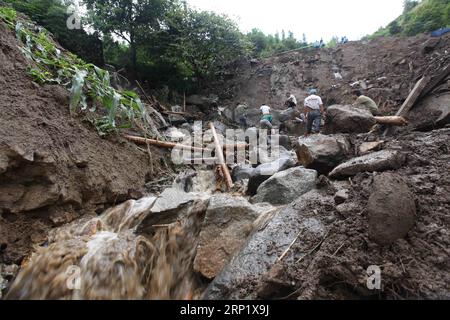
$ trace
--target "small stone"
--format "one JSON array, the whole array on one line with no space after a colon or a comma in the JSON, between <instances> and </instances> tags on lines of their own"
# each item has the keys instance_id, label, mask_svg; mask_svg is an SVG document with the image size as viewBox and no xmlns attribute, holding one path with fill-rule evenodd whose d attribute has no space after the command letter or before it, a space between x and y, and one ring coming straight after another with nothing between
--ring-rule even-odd
<instances>
[{"instance_id":1,"label":"small stone","mask_svg":"<svg viewBox=\"0 0 450 320\"><path fill-rule=\"evenodd\" d=\"M349 197L348 190L344 189L341 189L335 194L334 199L336 204L338 205L343 203L347 201Z\"/></svg>"}]
</instances>

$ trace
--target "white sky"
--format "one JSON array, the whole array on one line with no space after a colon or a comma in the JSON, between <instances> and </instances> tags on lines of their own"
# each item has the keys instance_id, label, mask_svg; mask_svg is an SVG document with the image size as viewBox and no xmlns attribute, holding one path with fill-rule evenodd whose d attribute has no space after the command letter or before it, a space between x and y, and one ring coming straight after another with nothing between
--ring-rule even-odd
<instances>
[{"instance_id":1,"label":"white sky","mask_svg":"<svg viewBox=\"0 0 450 320\"><path fill-rule=\"evenodd\" d=\"M268 34L274 34L284 29L286 33L291 30L297 39L301 39L304 32L309 43L323 38L326 42L334 36L346 36L351 40L357 40L366 35L373 33L380 27L385 26L399 16L403 9L403 0L269 0L186 0L190 4L199 9L227 14L236 21L243 32L249 31L253 28L257 28Z\"/></svg>"}]
</instances>

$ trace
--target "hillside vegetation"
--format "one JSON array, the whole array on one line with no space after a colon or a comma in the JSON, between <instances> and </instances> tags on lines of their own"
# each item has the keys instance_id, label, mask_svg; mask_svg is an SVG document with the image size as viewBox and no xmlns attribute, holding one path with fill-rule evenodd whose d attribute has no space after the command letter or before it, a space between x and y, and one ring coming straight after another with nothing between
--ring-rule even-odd
<instances>
[{"instance_id":1,"label":"hillside vegetation","mask_svg":"<svg viewBox=\"0 0 450 320\"><path fill-rule=\"evenodd\" d=\"M372 37L381 36L390 36L394 35L413 36L421 33L434 31L441 28L450 27L450 2L447 0L425 0L421 1L405 0L404 5L404 10L401 16L394 20L387 27L379 29Z\"/></svg>"}]
</instances>

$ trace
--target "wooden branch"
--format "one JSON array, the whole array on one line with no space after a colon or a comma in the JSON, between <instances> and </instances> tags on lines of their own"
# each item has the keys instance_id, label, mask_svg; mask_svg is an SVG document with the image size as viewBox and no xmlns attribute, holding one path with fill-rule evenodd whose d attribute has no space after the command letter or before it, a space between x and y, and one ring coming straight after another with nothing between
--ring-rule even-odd
<instances>
[{"instance_id":1,"label":"wooden branch","mask_svg":"<svg viewBox=\"0 0 450 320\"><path fill-rule=\"evenodd\" d=\"M407 114L417 101L418 99L421 95L425 87L429 84L430 80L430 78L426 76L424 76L418 81L413 89L397 113L396 116L404 116Z\"/></svg>"},{"instance_id":2,"label":"wooden branch","mask_svg":"<svg viewBox=\"0 0 450 320\"><path fill-rule=\"evenodd\" d=\"M380 124L384 124L398 126L404 126L408 124L408 122L404 117L398 116L384 116L382 117L374 117L377 123Z\"/></svg>"},{"instance_id":3,"label":"wooden branch","mask_svg":"<svg viewBox=\"0 0 450 320\"><path fill-rule=\"evenodd\" d=\"M213 138L214 136L214 141L216 152L216 156L219 160L219 164L221 168L225 178L226 184L229 190L233 187L233 182L227 165L225 162L225 160L223 152L223 148L220 144L214 125L211 121L210 123L210 128L212 132Z\"/></svg>"},{"instance_id":4,"label":"wooden branch","mask_svg":"<svg viewBox=\"0 0 450 320\"><path fill-rule=\"evenodd\" d=\"M151 105L155 104L154 103L154 101L153 101L149 98L144 90L140 84L139 81L135 80L137 81L135 81L138 86L140 89L142 93L146 99L149 103Z\"/></svg>"}]
</instances>

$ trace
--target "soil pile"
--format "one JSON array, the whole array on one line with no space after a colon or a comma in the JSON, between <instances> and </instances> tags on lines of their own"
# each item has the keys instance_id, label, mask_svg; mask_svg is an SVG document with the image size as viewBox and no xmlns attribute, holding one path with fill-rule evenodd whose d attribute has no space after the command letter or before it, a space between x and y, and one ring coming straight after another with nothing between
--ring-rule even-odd
<instances>
[{"instance_id":1,"label":"soil pile","mask_svg":"<svg viewBox=\"0 0 450 320\"><path fill-rule=\"evenodd\" d=\"M66 89L55 85L40 86L32 81L27 72L27 61L20 49L13 30L0 23L0 213L0 263L11 264L20 264L24 256L29 253L32 245L44 242L49 229L69 222L84 214L95 214L114 204L133 198L141 197L144 185L160 172L162 154L153 149L153 163L151 164L147 153L140 150L134 145L118 137L101 139L92 125L70 115L68 93Z\"/></svg>"}]
</instances>

